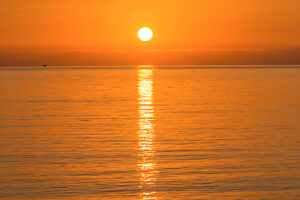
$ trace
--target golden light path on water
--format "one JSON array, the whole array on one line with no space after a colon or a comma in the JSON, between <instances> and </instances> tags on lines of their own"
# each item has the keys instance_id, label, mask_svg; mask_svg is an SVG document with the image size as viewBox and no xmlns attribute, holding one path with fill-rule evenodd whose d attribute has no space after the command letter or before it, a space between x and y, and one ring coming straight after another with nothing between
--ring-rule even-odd
<instances>
[{"instance_id":1,"label":"golden light path on water","mask_svg":"<svg viewBox=\"0 0 300 200\"><path fill-rule=\"evenodd\" d=\"M153 122L154 118L153 95L153 83L152 78L153 72L151 68L144 69L141 67L143 69L138 69L138 88L139 116L139 129L138 133L139 141L139 159L138 166L140 173L140 180L141 198L144 200L157 200L155 188L156 176L157 172L155 168L156 168L156 164L154 160L155 152L155 147L153 141L155 134Z\"/></svg>"}]
</instances>

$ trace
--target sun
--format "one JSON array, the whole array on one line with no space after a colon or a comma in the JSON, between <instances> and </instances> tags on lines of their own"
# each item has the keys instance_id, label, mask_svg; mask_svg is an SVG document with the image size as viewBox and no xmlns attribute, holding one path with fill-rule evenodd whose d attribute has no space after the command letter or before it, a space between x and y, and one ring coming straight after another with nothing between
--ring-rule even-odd
<instances>
[{"instance_id":1,"label":"sun","mask_svg":"<svg viewBox=\"0 0 300 200\"><path fill-rule=\"evenodd\" d=\"M146 42L144 41L148 41L152 39L153 35L153 34L152 30L146 27L142 28L138 31L138 38L143 41Z\"/></svg>"}]
</instances>

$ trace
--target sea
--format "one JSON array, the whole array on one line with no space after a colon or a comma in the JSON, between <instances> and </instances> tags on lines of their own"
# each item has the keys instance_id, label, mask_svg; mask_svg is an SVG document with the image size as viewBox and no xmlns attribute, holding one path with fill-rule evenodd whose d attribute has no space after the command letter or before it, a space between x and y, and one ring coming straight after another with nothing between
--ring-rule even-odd
<instances>
[{"instance_id":1,"label":"sea","mask_svg":"<svg viewBox=\"0 0 300 200\"><path fill-rule=\"evenodd\" d=\"M300 200L300 66L150 66L98 67L80 66L50 67L0 67L0 199L9 200L247 200Z\"/></svg>"}]
</instances>

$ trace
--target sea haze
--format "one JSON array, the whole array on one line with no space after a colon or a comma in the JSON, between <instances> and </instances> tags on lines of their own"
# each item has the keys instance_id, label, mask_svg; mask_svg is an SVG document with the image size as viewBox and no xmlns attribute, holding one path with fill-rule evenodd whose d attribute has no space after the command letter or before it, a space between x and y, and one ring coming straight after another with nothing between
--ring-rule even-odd
<instances>
[{"instance_id":1,"label":"sea haze","mask_svg":"<svg viewBox=\"0 0 300 200\"><path fill-rule=\"evenodd\" d=\"M134 200L145 199L158 200L181 199L198 200L202 199L251 200L291 200L300 199L300 66L170 66L84 67L0 67L0 199L11 200L19 199L68 200Z\"/></svg>"}]
</instances>

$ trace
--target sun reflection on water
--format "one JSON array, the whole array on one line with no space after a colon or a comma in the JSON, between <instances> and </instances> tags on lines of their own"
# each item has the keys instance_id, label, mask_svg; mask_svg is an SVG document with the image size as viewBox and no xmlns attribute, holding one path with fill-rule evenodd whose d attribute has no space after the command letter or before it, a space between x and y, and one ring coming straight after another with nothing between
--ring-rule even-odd
<instances>
[{"instance_id":1,"label":"sun reflection on water","mask_svg":"<svg viewBox=\"0 0 300 200\"><path fill-rule=\"evenodd\" d=\"M140 182L141 196L143 200L157 200L155 189L156 175L157 172L155 168L156 164L154 160L155 148L153 142L155 135L153 122L154 118L153 95L153 85L152 76L153 72L152 69L138 69L138 90L139 96L138 100L139 104L139 129L138 133L139 139L139 159L138 166L140 173Z\"/></svg>"}]
</instances>

